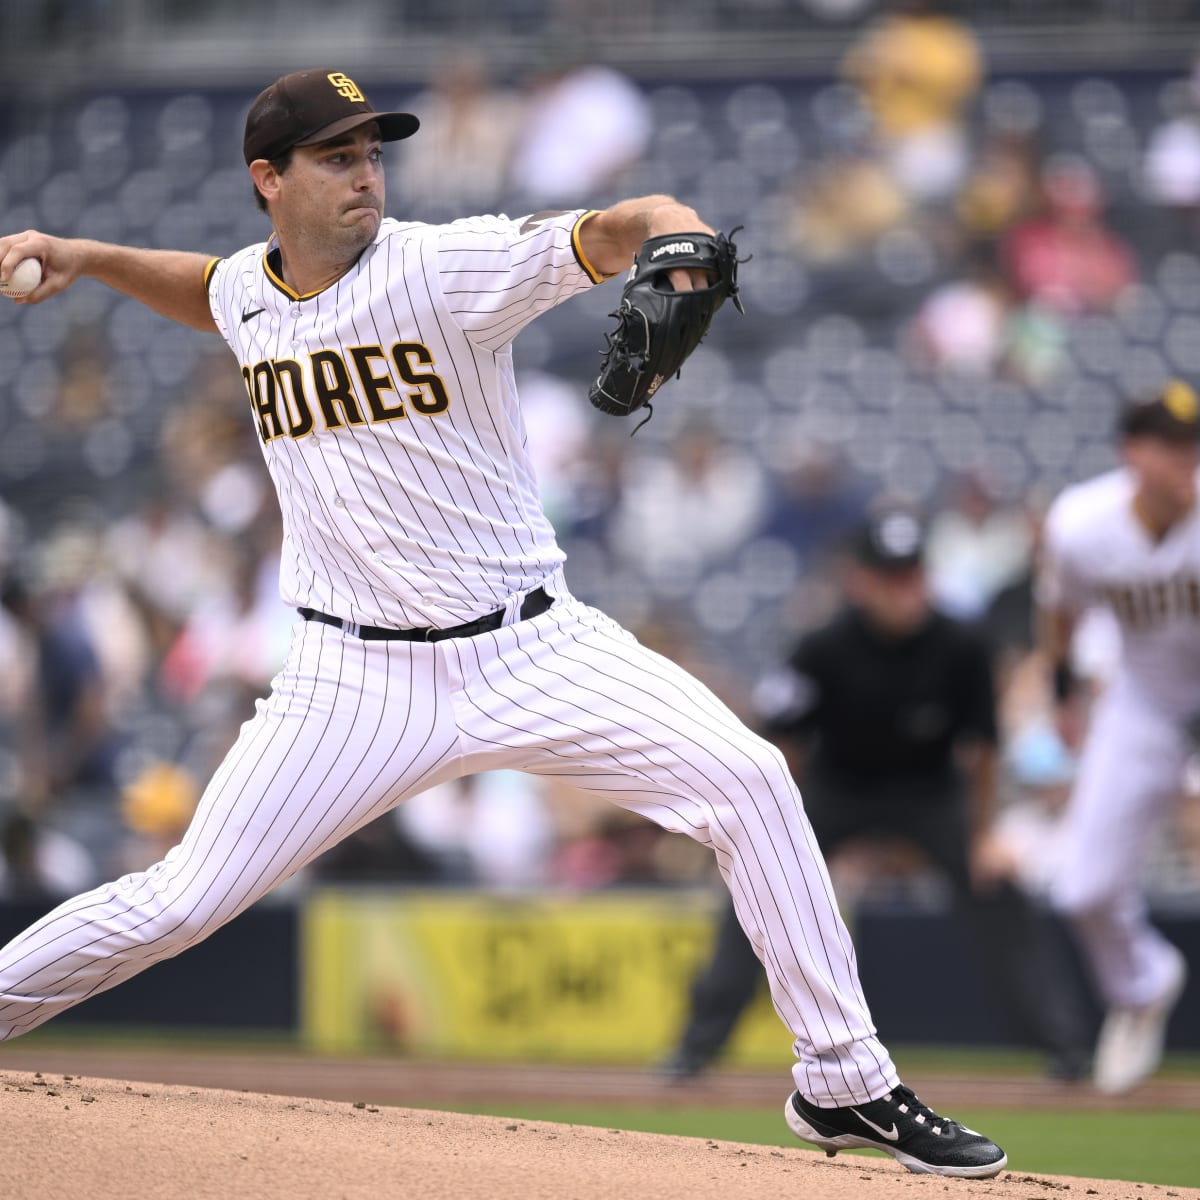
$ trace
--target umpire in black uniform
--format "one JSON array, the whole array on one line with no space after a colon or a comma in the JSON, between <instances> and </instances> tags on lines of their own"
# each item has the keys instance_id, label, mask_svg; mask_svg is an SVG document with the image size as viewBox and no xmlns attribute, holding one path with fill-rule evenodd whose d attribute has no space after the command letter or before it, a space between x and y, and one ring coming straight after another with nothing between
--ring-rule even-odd
<instances>
[{"instance_id":1,"label":"umpire in black uniform","mask_svg":"<svg viewBox=\"0 0 1200 1200\"><path fill-rule=\"evenodd\" d=\"M893 507L876 513L854 537L846 570L846 606L826 625L804 636L779 674L764 681L758 691L765 734L781 746L799 782L814 833L827 860L855 836L894 837L915 845L950 882L960 914L968 920L989 987L1027 1041L1048 1053L1048 1074L1074 1080L1086 1073L1089 1033L1073 978L1059 957L1044 918L1013 880L1002 848L992 836L997 750L996 701L988 645L980 633L932 608L923 563L923 529L913 513ZM729 906L720 924L712 958L693 983L688 1021L677 1047L663 1065L666 1072L679 1080L700 1073L719 1052L754 995L763 971Z\"/></svg>"}]
</instances>

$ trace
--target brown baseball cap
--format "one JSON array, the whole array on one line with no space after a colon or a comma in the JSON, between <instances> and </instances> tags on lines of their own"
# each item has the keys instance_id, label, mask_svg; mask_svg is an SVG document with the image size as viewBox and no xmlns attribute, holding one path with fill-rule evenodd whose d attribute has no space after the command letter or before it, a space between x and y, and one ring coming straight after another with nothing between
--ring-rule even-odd
<instances>
[{"instance_id":1,"label":"brown baseball cap","mask_svg":"<svg viewBox=\"0 0 1200 1200\"><path fill-rule=\"evenodd\" d=\"M294 146L304 146L323 142L371 121L377 122L384 142L410 137L419 127L419 119L411 113L377 112L354 81L341 71L312 69L284 75L261 93L251 105L246 121L243 148L247 165L258 159L274 159Z\"/></svg>"},{"instance_id":2,"label":"brown baseball cap","mask_svg":"<svg viewBox=\"0 0 1200 1200\"><path fill-rule=\"evenodd\" d=\"M1191 442L1200 440L1200 400L1195 389L1189 383L1176 379L1167 383L1162 389L1143 399L1129 402L1122 415L1119 431L1126 437L1148 436L1176 442Z\"/></svg>"}]
</instances>

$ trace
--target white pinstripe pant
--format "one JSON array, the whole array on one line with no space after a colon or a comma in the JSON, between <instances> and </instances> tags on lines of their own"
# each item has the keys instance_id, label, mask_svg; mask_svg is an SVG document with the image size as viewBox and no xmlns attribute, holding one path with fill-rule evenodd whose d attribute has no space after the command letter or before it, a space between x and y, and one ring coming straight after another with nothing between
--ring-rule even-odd
<instances>
[{"instance_id":1,"label":"white pinstripe pant","mask_svg":"<svg viewBox=\"0 0 1200 1200\"><path fill-rule=\"evenodd\" d=\"M898 1081L889 1055L877 1039L858 980L854 952L793 782L778 751L747 729L709 690L606 617L574 599L564 598L543 615L478 636L433 643L360 640L321 623L298 623L287 663L214 776L180 845L155 866L67 901L0 950L0 1039L13 1037L201 940L355 829L432 784L482 770L509 768L560 778L712 847L742 923L766 967L776 1009L796 1038L795 1084L816 1103L843 1105L879 1097Z\"/></svg>"},{"instance_id":2,"label":"white pinstripe pant","mask_svg":"<svg viewBox=\"0 0 1200 1200\"><path fill-rule=\"evenodd\" d=\"M1056 905L1071 921L1106 1006L1139 1007L1157 999L1169 984L1176 952L1151 922L1142 884L1151 839L1178 800L1190 743L1179 718L1163 711L1124 678L1116 678L1096 702L1072 793L1058 837L1062 857L1050 893Z\"/></svg>"}]
</instances>

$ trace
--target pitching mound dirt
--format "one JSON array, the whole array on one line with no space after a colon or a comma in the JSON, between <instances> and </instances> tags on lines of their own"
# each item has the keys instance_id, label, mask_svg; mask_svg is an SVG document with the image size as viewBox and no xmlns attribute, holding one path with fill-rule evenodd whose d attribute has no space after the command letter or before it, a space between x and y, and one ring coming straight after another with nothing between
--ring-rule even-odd
<instances>
[{"instance_id":1,"label":"pitching mound dirt","mask_svg":"<svg viewBox=\"0 0 1200 1200\"><path fill-rule=\"evenodd\" d=\"M43 1200L49 1196L120 1200L136 1195L157 1200L289 1200L413 1196L428 1200L653 1200L760 1200L764 1197L799 1197L815 1200L927 1195L1027 1200L1069 1190L1074 1195L1120 1200L1158 1196L1200 1198L1200 1190L1077 1179L1066 1180L1008 1172L991 1181L953 1181L910 1175L888 1159L839 1156L832 1160L814 1152L535 1122L178 1086L20 1072L0 1072L0 1195L7 1200Z\"/></svg>"}]
</instances>

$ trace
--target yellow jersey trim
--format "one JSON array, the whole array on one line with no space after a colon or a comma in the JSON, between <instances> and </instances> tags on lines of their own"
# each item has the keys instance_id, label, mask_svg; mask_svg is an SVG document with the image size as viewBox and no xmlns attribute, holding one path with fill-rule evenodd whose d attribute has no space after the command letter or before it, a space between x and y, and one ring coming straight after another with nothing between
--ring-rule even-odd
<instances>
[{"instance_id":1,"label":"yellow jersey trim","mask_svg":"<svg viewBox=\"0 0 1200 1200\"><path fill-rule=\"evenodd\" d=\"M211 285L211 281L216 268L223 260L221 257L213 257L206 265L203 275L203 280L206 293Z\"/></svg>"},{"instance_id":2,"label":"yellow jersey trim","mask_svg":"<svg viewBox=\"0 0 1200 1200\"><path fill-rule=\"evenodd\" d=\"M268 241L263 257L263 267L269 281L289 298L293 300L305 300L319 295L335 285L334 283L306 293L299 293L289 285L273 270L270 260L271 254L278 249L277 236L273 233Z\"/></svg>"},{"instance_id":3,"label":"yellow jersey trim","mask_svg":"<svg viewBox=\"0 0 1200 1200\"><path fill-rule=\"evenodd\" d=\"M594 284L599 283L607 279L612 278L612 274L604 274L596 270L590 262L583 250L579 234L582 225L588 220L599 213L599 210L588 210L578 219L572 230L572 247L577 260Z\"/></svg>"},{"instance_id":4,"label":"yellow jersey trim","mask_svg":"<svg viewBox=\"0 0 1200 1200\"><path fill-rule=\"evenodd\" d=\"M321 289L305 294L299 293L284 281L271 267L270 256L278 247L276 235L272 234L269 239L263 254L263 267L269 281L289 298L293 300L302 300L318 294L325 289Z\"/></svg>"}]
</instances>

